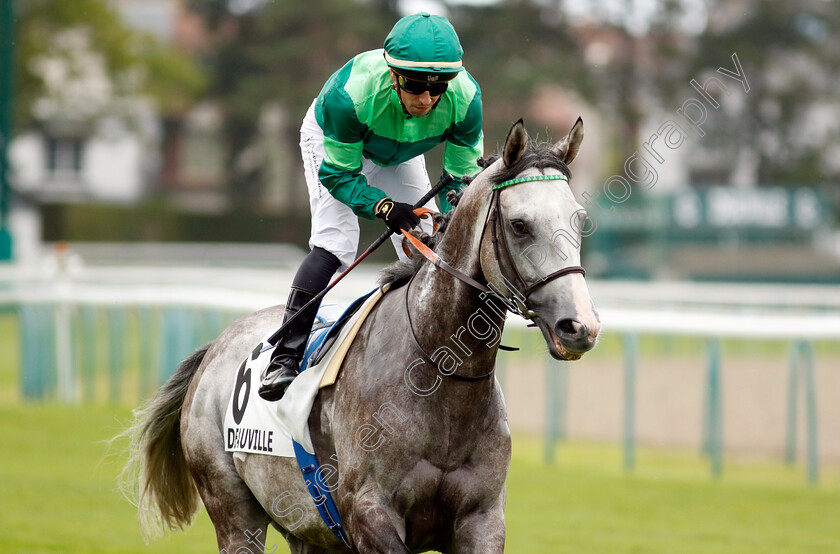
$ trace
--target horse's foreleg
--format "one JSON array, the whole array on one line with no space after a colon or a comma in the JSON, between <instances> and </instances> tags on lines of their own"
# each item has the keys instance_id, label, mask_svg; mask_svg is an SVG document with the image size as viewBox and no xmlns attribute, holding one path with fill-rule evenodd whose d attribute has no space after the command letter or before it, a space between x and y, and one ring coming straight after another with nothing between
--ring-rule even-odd
<instances>
[{"instance_id":1,"label":"horse's foreleg","mask_svg":"<svg viewBox=\"0 0 840 554\"><path fill-rule=\"evenodd\" d=\"M338 551L306 543L291 534L284 534L291 554L326 554L338 552Z\"/></svg>"},{"instance_id":2,"label":"horse's foreleg","mask_svg":"<svg viewBox=\"0 0 840 554\"><path fill-rule=\"evenodd\" d=\"M450 547L444 551L461 554L470 553L492 554L504 552L505 536L504 501L502 500L488 512L475 512L461 517L456 525L454 537Z\"/></svg>"},{"instance_id":3,"label":"horse's foreleg","mask_svg":"<svg viewBox=\"0 0 840 554\"><path fill-rule=\"evenodd\" d=\"M355 498L352 517L349 522L348 531L352 543L356 551L368 553L410 553L404 541L405 529L404 523L395 513L372 494L360 494Z\"/></svg>"}]
</instances>

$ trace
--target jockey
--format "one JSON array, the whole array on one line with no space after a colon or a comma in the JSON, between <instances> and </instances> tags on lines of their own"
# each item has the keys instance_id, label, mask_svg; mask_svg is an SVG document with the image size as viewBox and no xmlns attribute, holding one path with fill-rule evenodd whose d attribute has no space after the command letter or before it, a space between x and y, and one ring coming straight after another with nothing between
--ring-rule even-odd
<instances>
[{"instance_id":1,"label":"jockey","mask_svg":"<svg viewBox=\"0 0 840 554\"><path fill-rule=\"evenodd\" d=\"M301 148L312 216L309 253L295 274L287 302L284 322L327 287L335 271L347 268L355 259L359 238L358 218L381 219L391 232L399 258L405 259L400 246L402 229L410 230L419 224L424 231L431 232L431 221L418 219L411 207L431 188L423 154L439 143L445 143L443 169L457 179L438 195L442 212L451 210L445 194L460 185L457 178L478 173L477 159L483 154L482 109L479 85L462 66L463 51L456 32L446 18L422 13L401 18L389 33L382 49L361 53L332 75L310 107L301 126ZM263 374L259 395L269 401L278 401L297 374L317 309L316 305L297 317L275 348L272 361ZM425 207L437 211L433 199Z\"/></svg>"}]
</instances>

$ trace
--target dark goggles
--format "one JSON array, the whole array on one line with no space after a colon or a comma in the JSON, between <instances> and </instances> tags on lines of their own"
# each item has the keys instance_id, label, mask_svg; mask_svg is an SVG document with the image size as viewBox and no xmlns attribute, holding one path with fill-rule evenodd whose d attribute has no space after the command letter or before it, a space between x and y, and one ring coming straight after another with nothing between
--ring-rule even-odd
<instances>
[{"instance_id":1,"label":"dark goggles","mask_svg":"<svg viewBox=\"0 0 840 554\"><path fill-rule=\"evenodd\" d=\"M448 85L448 81L428 82L408 79L401 75L397 74L397 82L399 87L404 91L413 95L420 95L428 91L431 97L439 96L446 92Z\"/></svg>"}]
</instances>

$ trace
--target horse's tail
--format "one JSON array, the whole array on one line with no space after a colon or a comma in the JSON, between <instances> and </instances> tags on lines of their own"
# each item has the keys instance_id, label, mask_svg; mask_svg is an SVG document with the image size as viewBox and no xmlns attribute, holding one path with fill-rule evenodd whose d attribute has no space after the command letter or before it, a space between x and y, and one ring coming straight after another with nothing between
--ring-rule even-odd
<instances>
[{"instance_id":1,"label":"horse's tail","mask_svg":"<svg viewBox=\"0 0 840 554\"><path fill-rule=\"evenodd\" d=\"M158 391L155 397L134 412L134 424L123 434L131 437L131 450L129 459L120 476L121 487L128 498L137 505L141 530L145 538L160 536L165 529L182 529L190 524L199 506L199 495L188 468L181 442L180 431L181 409L191 382L207 351L208 345L195 352L181 363L175 373Z\"/></svg>"}]
</instances>

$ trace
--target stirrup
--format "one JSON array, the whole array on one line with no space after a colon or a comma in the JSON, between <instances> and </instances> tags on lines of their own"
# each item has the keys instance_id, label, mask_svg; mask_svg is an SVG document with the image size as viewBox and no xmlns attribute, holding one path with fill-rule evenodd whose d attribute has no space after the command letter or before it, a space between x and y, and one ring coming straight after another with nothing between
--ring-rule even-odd
<instances>
[{"instance_id":1,"label":"stirrup","mask_svg":"<svg viewBox=\"0 0 840 554\"><path fill-rule=\"evenodd\" d=\"M265 400L270 401L279 401L284 395L288 387L299 373L294 368L279 363L279 367L273 368L274 362L272 361L267 368L265 373L261 377L261 383L258 392L259 396Z\"/></svg>"}]
</instances>

